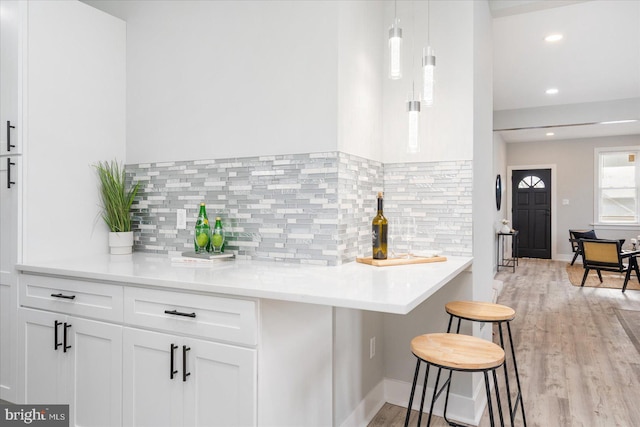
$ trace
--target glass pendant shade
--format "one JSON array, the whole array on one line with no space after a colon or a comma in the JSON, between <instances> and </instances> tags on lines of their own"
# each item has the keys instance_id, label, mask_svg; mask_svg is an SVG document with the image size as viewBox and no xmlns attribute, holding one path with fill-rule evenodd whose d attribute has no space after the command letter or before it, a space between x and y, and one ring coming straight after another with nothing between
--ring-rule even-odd
<instances>
[{"instance_id":1,"label":"glass pendant shade","mask_svg":"<svg viewBox=\"0 0 640 427\"><path fill-rule=\"evenodd\" d=\"M402 38L402 29L398 27L399 21L397 18L389 31L389 78L394 80L402 78L401 60Z\"/></svg>"},{"instance_id":2,"label":"glass pendant shade","mask_svg":"<svg viewBox=\"0 0 640 427\"><path fill-rule=\"evenodd\" d=\"M420 151L419 144L419 123L420 101L412 100L407 102L407 108L409 120L408 121L408 138L407 153L416 153Z\"/></svg>"},{"instance_id":3,"label":"glass pendant shade","mask_svg":"<svg viewBox=\"0 0 640 427\"><path fill-rule=\"evenodd\" d=\"M436 58L433 49L429 46L424 50L423 61L423 101L427 107L432 106L434 101L434 77Z\"/></svg>"}]
</instances>

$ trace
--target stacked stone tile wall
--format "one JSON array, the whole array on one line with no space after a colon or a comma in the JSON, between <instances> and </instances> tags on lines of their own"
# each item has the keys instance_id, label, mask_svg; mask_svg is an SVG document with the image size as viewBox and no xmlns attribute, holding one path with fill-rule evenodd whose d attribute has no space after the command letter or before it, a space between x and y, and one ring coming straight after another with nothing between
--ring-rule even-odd
<instances>
[{"instance_id":1,"label":"stacked stone tile wall","mask_svg":"<svg viewBox=\"0 0 640 427\"><path fill-rule=\"evenodd\" d=\"M387 216L408 215L415 216L421 226L418 241L422 246L436 247L451 254L471 254L471 162L392 164L383 164L340 152L319 153L126 165L128 180L142 184L133 206L133 225L135 232L135 251L177 254L193 249L193 230L200 203L206 203L209 220L221 216L228 233L227 251L235 253L238 258L272 260L327 265L335 265L355 260L356 256L370 254L370 222L375 213L377 191L385 191L385 211ZM187 230L176 230L176 209L187 209Z\"/></svg>"}]
</instances>

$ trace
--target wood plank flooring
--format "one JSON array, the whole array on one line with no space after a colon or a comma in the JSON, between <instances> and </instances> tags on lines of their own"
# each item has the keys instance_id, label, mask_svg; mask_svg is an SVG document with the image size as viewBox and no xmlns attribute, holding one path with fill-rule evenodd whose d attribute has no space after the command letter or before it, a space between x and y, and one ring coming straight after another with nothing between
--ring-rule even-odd
<instances>
[{"instance_id":1,"label":"wood plank flooring","mask_svg":"<svg viewBox=\"0 0 640 427\"><path fill-rule=\"evenodd\" d=\"M566 262L522 258L516 272L500 272L496 278L505 282L498 302L515 308L517 314L512 326L523 390L527 427L640 427L640 355L618 319L616 309L640 311L640 291L628 290L624 294L619 290L574 287L570 284L565 270ZM391 426L403 426L406 408L385 404L368 427ZM442 418L435 418L431 426L438 427L447 425ZM486 410L479 426L490 426ZM417 422L417 411L412 412L411 426ZM516 425L522 426L521 416L517 415ZM413 371L413 365L406 368Z\"/></svg>"}]
</instances>

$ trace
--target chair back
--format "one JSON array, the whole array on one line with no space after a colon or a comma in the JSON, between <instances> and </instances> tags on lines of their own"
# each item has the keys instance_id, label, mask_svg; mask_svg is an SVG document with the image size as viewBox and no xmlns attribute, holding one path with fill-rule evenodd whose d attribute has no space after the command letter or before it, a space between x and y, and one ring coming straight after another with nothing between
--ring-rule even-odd
<instances>
[{"instance_id":1,"label":"chair back","mask_svg":"<svg viewBox=\"0 0 640 427\"><path fill-rule=\"evenodd\" d=\"M592 267L596 268L600 267L621 268L623 267L621 255L621 244L620 240L588 239L579 239L583 256L583 263L585 267Z\"/></svg>"},{"instance_id":2,"label":"chair back","mask_svg":"<svg viewBox=\"0 0 640 427\"><path fill-rule=\"evenodd\" d=\"M573 230L569 230L570 237L570 241L573 253L579 250L579 240L583 238L588 239L597 239L594 229L589 230L585 229L579 230Z\"/></svg>"}]
</instances>

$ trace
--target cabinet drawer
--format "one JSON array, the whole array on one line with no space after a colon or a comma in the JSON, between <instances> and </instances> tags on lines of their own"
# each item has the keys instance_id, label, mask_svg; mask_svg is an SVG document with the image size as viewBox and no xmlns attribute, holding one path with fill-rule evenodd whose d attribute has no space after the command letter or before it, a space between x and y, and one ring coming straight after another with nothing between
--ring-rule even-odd
<instances>
[{"instance_id":1,"label":"cabinet drawer","mask_svg":"<svg viewBox=\"0 0 640 427\"><path fill-rule=\"evenodd\" d=\"M134 326L139 326L177 333L236 343L251 345L257 345L257 307L255 301L249 300L202 295L133 287L125 287L124 292L125 309L124 314L125 323Z\"/></svg>"},{"instance_id":2,"label":"cabinet drawer","mask_svg":"<svg viewBox=\"0 0 640 427\"><path fill-rule=\"evenodd\" d=\"M19 277L20 289L20 305L27 307L38 308L73 315L120 323L123 321L123 293L122 286L42 276L23 274Z\"/></svg>"}]
</instances>

